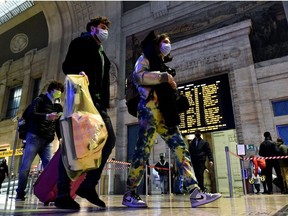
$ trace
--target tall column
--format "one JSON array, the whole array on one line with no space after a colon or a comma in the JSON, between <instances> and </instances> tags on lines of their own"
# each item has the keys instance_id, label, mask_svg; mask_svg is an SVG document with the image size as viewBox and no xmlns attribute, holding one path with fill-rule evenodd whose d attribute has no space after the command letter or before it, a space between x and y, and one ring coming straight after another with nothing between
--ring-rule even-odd
<instances>
[{"instance_id":1,"label":"tall column","mask_svg":"<svg viewBox=\"0 0 288 216\"><path fill-rule=\"evenodd\" d=\"M31 67L34 55L35 55L37 51L38 50L34 49L32 50L31 50L26 53L25 54L23 66L23 75L24 73L22 88L22 92L20 104L18 111L18 114L22 114L26 107L30 102L33 90L33 84L31 78Z\"/></svg>"},{"instance_id":2,"label":"tall column","mask_svg":"<svg viewBox=\"0 0 288 216\"><path fill-rule=\"evenodd\" d=\"M3 64L1 68L0 74L1 78L2 76L5 77L1 82L0 85L0 106L1 104L0 109L0 120L4 118L5 116L6 106L4 106L4 104L8 104L4 101L8 99L6 98L5 98L7 87L7 75L10 69L11 63L12 65L13 60L8 60Z\"/></svg>"}]
</instances>

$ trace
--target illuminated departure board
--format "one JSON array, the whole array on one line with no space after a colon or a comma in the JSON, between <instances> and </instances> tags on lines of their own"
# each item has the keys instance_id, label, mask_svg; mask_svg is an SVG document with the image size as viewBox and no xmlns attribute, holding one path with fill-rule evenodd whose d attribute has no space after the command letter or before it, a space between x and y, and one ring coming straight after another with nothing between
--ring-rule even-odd
<instances>
[{"instance_id":1,"label":"illuminated departure board","mask_svg":"<svg viewBox=\"0 0 288 216\"><path fill-rule=\"evenodd\" d=\"M235 129L235 125L232 104L228 76L229 75L225 74L193 82L180 85L178 87L179 92L187 97L189 101L190 106L188 110L184 113L180 114L181 123L179 127L182 134L184 135L194 133L195 129L199 129L203 132L231 129Z\"/></svg>"}]
</instances>

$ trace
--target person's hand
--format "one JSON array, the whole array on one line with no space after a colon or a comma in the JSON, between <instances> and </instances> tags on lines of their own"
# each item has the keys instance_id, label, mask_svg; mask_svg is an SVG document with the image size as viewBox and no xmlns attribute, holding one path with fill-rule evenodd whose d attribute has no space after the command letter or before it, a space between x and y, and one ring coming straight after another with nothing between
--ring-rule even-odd
<instances>
[{"instance_id":1,"label":"person's hand","mask_svg":"<svg viewBox=\"0 0 288 216\"><path fill-rule=\"evenodd\" d=\"M173 89L176 89L177 87L177 85L175 81L174 80L173 76L169 74L168 75L168 82Z\"/></svg>"},{"instance_id":2,"label":"person's hand","mask_svg":"<svg viewBox=\"0 0 288 216\"><path fill-rule=\"evenodd\" d=\"M57 120L59 117L58 113L54 112L46 115L46 120L51 121Z\"/></svg>"},{"instance_id":3,"label":"person's hand","mask_svg":"<svg viewBox=\"0 0 288 216\"><path fill-rule=\"evenodd\" d=\"M59 140L59 145L61 145L63 141L61 137Z\"/></svg>"},{"instance_id":4,"label":"person's hand","mask_svg":"<svg viewBox=\"0 0 288 216\"><path fill-rule=\"evenodd\" d=\"M209 161L209 166L212 167L213 167L214 164L213 161Z\"/></svg>"},{"instance_id":5,"label":"person's hand","mask_svg":"<svg viewBox=\"0 0 288 216\"><path fill-rule=\"evenodd\" d=\"M84 71L82 71L78 74L81 75L83 75L85 78L89 86L89 81L88 77Z\"/></svg>"}]
</instances>

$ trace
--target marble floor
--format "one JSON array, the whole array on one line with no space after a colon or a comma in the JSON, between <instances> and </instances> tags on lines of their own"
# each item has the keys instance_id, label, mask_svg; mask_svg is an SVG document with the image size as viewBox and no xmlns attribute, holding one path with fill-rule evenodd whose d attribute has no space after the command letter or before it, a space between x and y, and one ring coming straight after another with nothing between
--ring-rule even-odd
<instances>
[{"instance_id":1,"label":"marble floor","mask_svg":"<svg viewBox=\"0 0 288 216\"><path fill-rule=\"evenodd\" d=\"M223 197L216 201L196 208L190 208L189 195L160 195L142 196L142 199L146 200L149 207L145 209L139 209L127 208L121 204L122 199L122 195L106 195L101 197L106 203L107 207L105 210L97 208L85 200L78 197L76 199L81 206L80 211L63 210L55 208L51 202L49 206L45 206L33 195L29 195L25 201L16 201L13 195L0 194L0 215L72 215L98 215L121 216L128 215L133 216L133 214L139 215L156 216L164 215L183 216L189 215L206 216L218 216L259 215L263 216L268 215L288 215L288 195L276 194L270 195L265 195L261 194L257 195L248 195L235 198Z\"/></svg>"}]
</instances>

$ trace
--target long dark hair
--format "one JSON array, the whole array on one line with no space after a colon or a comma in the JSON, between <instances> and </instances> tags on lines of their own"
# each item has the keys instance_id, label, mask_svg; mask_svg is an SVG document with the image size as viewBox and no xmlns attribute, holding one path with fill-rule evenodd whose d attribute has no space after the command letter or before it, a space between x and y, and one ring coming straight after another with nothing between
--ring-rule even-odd
<instances>
[{"instance_id":1,"label":"long dark hair","mask_svg":"<svg viewBox=\"0 0 288 216\"><path fill-rule=\"evenodd\" d=\"M173 57L169 54L165 57L163 61L160 51L160 44L163 39L168 38L170 39L168 34L167 33L163 33L156 36L154 32L155 31L151 31L141 43L143 53L148 60L150 65L150 70L153 71L157 71L155 70L162 71L160 72L166 71L167 67L164 63L172 61Z\"/></svg>"},{"instance_id":2,"label":"long dark hair","mask_svg":"<svg viewBox=\"0 0 288 216\"><path fill-rule=\"evenodd\" d=\"M158 53L159 58L161 58L160 45L162 40L165 40L163 39L168 38L170 41L170 38L168 34L169 33L163 33L161 34L156 36L155 43L155 47L157 55ZM166 63L172 61L173 58L170 53L168 55L164 57L164 63Z\"/></svg>"}]
</instances>

